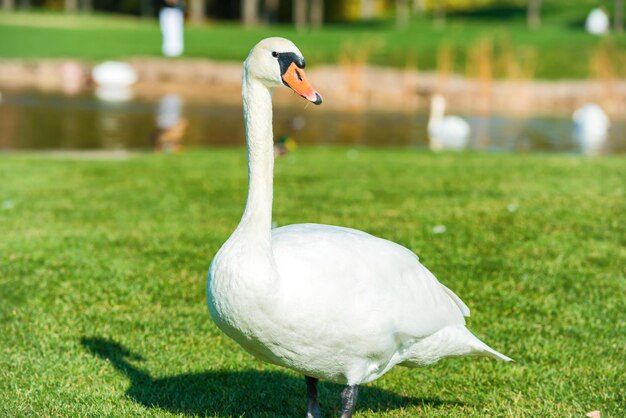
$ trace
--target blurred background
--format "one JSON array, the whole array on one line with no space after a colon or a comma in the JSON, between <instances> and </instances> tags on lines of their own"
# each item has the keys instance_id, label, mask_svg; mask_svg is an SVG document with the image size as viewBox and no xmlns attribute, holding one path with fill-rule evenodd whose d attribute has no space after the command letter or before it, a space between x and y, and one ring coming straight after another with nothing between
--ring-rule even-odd
<instances>
[{"instance_id":1,"label":"blurred background","mask_svg":"<svg viewBox=\"0 0 626 418\"><path fill-rule=\"evenodd\" d=\"M404 245L472 308L471 330L517 361L512 365L466 360L449 360L419 372L399 369L363 389L357 415L363 417L626 417L624 392L626 216L626 40L622 0L161 0L0 0L0 416L148 416L279 417L303 415L305 386L301 376L256 362L215 327L206 311L206 273L211 260L239 222L248 190L241 88L242 63L255 43L271 35L292 39L306 57L308 79L324 98L322 106L311 105L287 88L275 89L274 107L275 171L273 226L313 222L357 228ZM319 394L328 416L339 416L338 387L323 383Z\"/></svg>"},{"instance_id":2,"label":"blurred background","mask_svg":"<svg viewBox=\"0 0 626 418\"><path fill-rule=\"evenodd\" d=\"M613 154L626 152L626 42L623 0L300 0L2 0L0 31L0 150L152 150L171 152L198 146L243 146L244 140L240 93L241 63L254 43L267 36L284 36L294 41L304 53L311 82L325 98L323 107L308 106L284 88L276 92L275 132L280 154L300 144L398 146L434 149Z\"/></svg>"}]
</instances>

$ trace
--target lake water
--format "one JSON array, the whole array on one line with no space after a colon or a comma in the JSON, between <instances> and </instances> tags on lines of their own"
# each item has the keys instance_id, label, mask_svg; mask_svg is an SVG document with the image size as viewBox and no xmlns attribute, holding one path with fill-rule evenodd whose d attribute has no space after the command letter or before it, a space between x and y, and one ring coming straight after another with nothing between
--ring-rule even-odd
<instances>
[{"instance_id":1,"label":"lake water","mask_svg":"<svg viewBox=\"0 0 626 418\"><path fill-rule=\"evenodd\" d=\"M35 92L4 92L0 102L0 150L149 149L153 147L153 140L158 124L166 123L168 119L186 118L188 127L182 139L184 146L243 146L244 132L241 106L186 101L182 98L170 96L155 101L137 100L114 102L98 99L92 94L73 96ZM324 110L323 106L303 106L298 108L276 108L274 114L274 130L276 137L285 135L295 139L299 144L320 145L380 146L428 148L427 123L428 113L342 112ZM469 149L499 152L553 152L607 154L626 154L626 122L614 120L607 140L591 149L573 138L571 118L534 117L527 119L496 117L484 118L462 114L473 128Z\"/></svg>"}]
</instances>

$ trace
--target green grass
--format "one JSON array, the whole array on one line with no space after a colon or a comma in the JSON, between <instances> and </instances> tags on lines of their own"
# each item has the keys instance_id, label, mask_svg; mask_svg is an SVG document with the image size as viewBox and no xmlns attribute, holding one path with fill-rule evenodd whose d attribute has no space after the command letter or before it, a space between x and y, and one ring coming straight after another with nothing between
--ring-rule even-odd
<instances>
[{"instance_id":1,"label":"green grass","mask_svg":"<svg viewBox=\"0 0 626 418\"><path fill-rule=\"evenodd\" d=\"M544 8L543 27L538 31L529 31L526 25L523 7L515 7L502 11L484 10L482 14L450 15L444 28L435 27L429 17L416 17L407 30L396 29L393 21L383 21L370 24L330 24L320 31L297 32L290 25L246 29L235 23L216 23L205 26L188 26L185 33L186 45L185 56L227 60L242 61L252 46L261 39L270 36L282 36L292 39L304 53L310 64L337 63L346 50L352 51L348 56L353 56L355 50L367 48L367 61L379 65L403 67L412 61L420 69L431 70L437 68L437 58L441 45L450 45L453 51L453 71L463 74L469 70L466 60L469 51L482 40L490 39L494 46L495 74L499 77L507 77L505 57L511 54L523 69L542 79L575 78L586 78L594 73L590 70L595 50L602 46L608 51L613 73L626 77L626 35L613 35L604 39L586 34L582 27L586 14L597 2L593 0L585 0L573 8L570 2L552 3ZM0 13L0 58L79 58L95 60L136 56L160 56L160 32L156 21L101 15L90 16L32 12L28 13Z\"/></svg>"},{"instance_id":2,"label":"green grass","mask_svg":"<svg viewBox=\"0 0 626 418\"><path fill-rule=\"evenodd\" d=\"M243 208L247 184L244 149L212 149L176 155L145 155L118 161L67 160L29 155L0 155L0 416L178 416L253 417L304 416L305 390L301 375L256 361L214 327L205 305L205 279L210 260L237 224ZM572 156L448 154L439 155L405 150L359 149L357 160L346 159L346 149L304 148L276 162L274 220L280 224L318 222L355 227L401 243L420 255L422 262L471 306L470 328L487 343L517 360L510 364L475 358L445 360L427 369L396 369L361 390L356 417L514 417L579 416L596 409L605 417L625 417L624 362L626 339L625 221L624 160L618 157L591 159ZM325 383L321 387L321 401L326 416L338 416L340 387ZM446 225L446 233L433 234L434 225Z\"/></svg>"}]
</instances>

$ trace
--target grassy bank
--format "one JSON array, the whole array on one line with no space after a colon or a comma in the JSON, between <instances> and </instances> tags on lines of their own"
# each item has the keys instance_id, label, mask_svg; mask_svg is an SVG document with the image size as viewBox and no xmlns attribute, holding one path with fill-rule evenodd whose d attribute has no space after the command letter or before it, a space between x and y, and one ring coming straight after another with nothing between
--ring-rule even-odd
<instances>
[{"instance_id":1,"label":"grassy bank","mask_svg":"<svg viewBox=\"0 0 626 418\"><path fill-rule=\"evenodd\" d=\"M313 65L343 62L347 60L399 67L410 66L425 70L437 69L438 60L451 61L441 65L456 73L475 75L488 63L496 77L535 77L543 79L584 78L591 76L626 76L626 63L622 57L626 45L626 35L613 35L604 39L586 34L582 27L586 14L597 2L588 0L574 8L568 1L545 6L542 28L533 32L527 29L523 7L450 15L445 26L435 26L429 17L416 17L407 30L396 29L393 21L384 21L367 24L330 24L320 31L298 32L286 25L245 29L237 24L220 23L187 27L185 56L241 61L257 41L267 36L285 36L296 42ZM135 56L160 56L160 34L157 22L126 17L100 16L72 16L50 13L0 13L0 58L80 58L97 60Z\"/></svg>"},{"instance_id":2,"label":"grassy bank","mask_svg":"<svg viewBox=\"0 0 626 418\"><path fill-rule=\"evenodd\" d=\"M305 395L301 377L279 368L260 364L217 330L208 316L204 293L206 271L213 256L237 224L246 194L246 163L243 149L209 150L174 156L141 156L127 160L92 161L0 154L0 416L162 416L185 415L277 417L304 415ZM625 167L621 158L588 159L569 156L447 155L390 150L303 149L276 162L275 221L280 224L311 221L356 227L398 242L415 251L442 282L456 291L472 309L470 328L492 346L517 360L505 365L485 359L453 359L422 370L396 369L361 390L357 417L581 416L598 408L604 417L624 417L623 364L625 343L624 210ZM338 416L339 387L323 383L320 394L325 416ZM445 233L433 233L435 225L445 225Z\"/></svg>"}]
</instances>

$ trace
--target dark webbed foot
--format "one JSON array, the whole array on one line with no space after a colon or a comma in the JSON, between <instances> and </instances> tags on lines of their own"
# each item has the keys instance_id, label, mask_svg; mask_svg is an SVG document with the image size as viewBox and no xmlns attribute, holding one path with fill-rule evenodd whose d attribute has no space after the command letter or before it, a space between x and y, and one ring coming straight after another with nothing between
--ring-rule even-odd
<instances>
[{"instance_id":1,"label":"dark webbed foot","mask_svg":"<svg viewBox=\"0 0 626 418\"><path fill-rule=\"evenodd\" d=\"M305 376L305 380L307 387L307 413L306 418L321 418L321 415L319 407L318 398L317 385L318 379L309 376Z\"/></svg>"},{"instance_id":2,"label":"dark webbed foot","mask_svg":"<svg viewBox=\"0 0 626 418\"><path fill-rule=\"evenodd\" d=\"M358 392L358 385L349 385L343 390L341 395L342 401L342 413L341 418L351 418L353 414L355 409Z\"/></svg>"}]
</instances>

